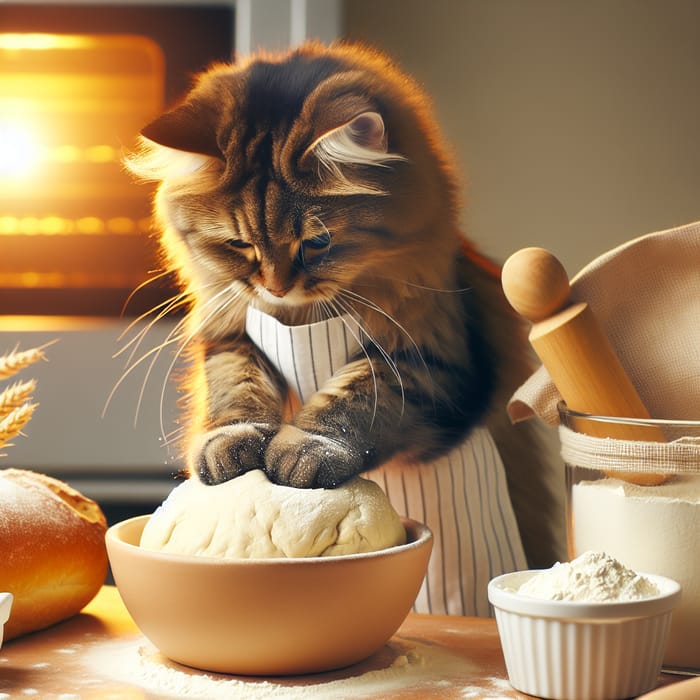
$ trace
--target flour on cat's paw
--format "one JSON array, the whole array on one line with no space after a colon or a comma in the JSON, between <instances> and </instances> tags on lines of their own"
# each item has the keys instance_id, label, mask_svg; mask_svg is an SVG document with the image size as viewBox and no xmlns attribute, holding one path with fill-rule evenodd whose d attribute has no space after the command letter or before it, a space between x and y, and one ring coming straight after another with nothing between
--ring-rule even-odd
<instances>
[{"instance_id":1,"label":"flour on cat's paw","mask_svg":"<svg viewBox=\"0 0 700 700\"><path fill-rule=\"evenodd\" d=\"M264 454L272 431L269 426L252 423L240 423L220 427L205 433L197 440L191 451L191 471L197 474L203 483L213 485L227 481L246 472L264 467Z\"/></svg>"},{"instance_id":2,"label":"flour on cat's paw","mask_svg":"<svg viewBox=\"0 0 700 700\"><path fill-rule=\"evenodd\" d=\"M299 488L334 488L360 473L363 468L362 460L357 452L341 442L324 436L308 433L294 426L285 425L272 440L265 455L265 469L270 479L274 482Z\"/></svg>"}]
</instances>

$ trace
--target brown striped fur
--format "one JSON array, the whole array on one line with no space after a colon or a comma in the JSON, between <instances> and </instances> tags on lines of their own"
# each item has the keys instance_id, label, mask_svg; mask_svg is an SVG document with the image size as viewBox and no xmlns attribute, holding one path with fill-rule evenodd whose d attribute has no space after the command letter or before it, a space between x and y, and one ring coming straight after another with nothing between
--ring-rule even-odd
<instances>
[{"instance_id":1,"label":"brown striped fur","mask_svg":"<svg viewBox=\"0 0 700 700\"><path fill-rule=\"evenodd\" d=\"M273 480L299 487L336 485L399 454L418 463L439 456L463 439L472 426L488 421L505 459L511 494L530 562L546 566L562 555L560 484L542 456L542 445L531 426L511 426L504 411L508 395L533 369L523 329L503 299L499 280L464 251L458 233L458 179L425 93L382 53L355 45L307 45L284 56L259 55L235 65L217 65L201 76L184 102L144 128L143 151L132 158L129 166L137 174L160 183L155 205L167 264L178 271L189 307L186 341L194 356L187 448L190 466L206 482L219 483L251 468L264 468ZM372 342L287 421L284 416L289 400L285 384L244 333L245 308L251 303L287 324L305 323L347 312L357 315Z\"/></svg>"}]
</instances>

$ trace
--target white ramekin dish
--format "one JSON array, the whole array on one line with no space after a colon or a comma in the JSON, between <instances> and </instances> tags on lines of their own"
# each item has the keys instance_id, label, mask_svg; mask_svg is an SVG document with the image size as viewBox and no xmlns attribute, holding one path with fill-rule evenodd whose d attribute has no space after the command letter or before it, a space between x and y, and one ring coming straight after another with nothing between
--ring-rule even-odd
<instances>
[{"instance_id":1,"label":"white ramekin dish","mask_svg":"<svg viewBox=\"0 0 700 700\"><path fill-rule=\"evenodd\" d=\"M517 690L535 696L557 700L615 700L638 695L655 688L661 667L673 609L680 599L681 589L677 582L662 576L643 574L659 588L659 595L634 601L592 603L545 600L518 593L520 586L541 571L531 570L501 575L491 580L488 586L488 597L494 609L510 683Z\"/></svg>"}]
</instances>

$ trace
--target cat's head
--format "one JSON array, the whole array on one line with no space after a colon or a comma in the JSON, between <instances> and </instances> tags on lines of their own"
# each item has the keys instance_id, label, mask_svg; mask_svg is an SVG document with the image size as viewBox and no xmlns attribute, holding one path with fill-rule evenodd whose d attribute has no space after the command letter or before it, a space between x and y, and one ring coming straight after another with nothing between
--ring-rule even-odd
<instances>
[{"instance_id":1,"label":"cat's head","mask_svg":"<svg viewBox=\"0 0 700 700\"><path fill-rule=\"evenodd\" d=\"M265 310L327 303L337 311L343 293L357 284L371 284L372 279L401 275L416 278L426 265L425 255L455 233L455 183L425 98L416 84L379 53L351 45L328 47L310 44L283 56L258 56L237 65L217 65L201 76L184 102L143 128L143 151L128 162L137 175L160 182L156 213L165 232L163 239L168 256L199 300L251 298Z\"/></svg>"}]
</instances>

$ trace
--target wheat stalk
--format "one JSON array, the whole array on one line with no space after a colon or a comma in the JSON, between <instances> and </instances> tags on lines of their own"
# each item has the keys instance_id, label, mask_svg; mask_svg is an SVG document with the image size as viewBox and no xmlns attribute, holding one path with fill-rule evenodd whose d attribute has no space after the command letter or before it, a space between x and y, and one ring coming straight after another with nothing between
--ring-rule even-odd
<instances>
[{"instance_id":1,"label":"wheat stalk","mask_svg":"<svg viewBox=\"0 0 700 700\"><path fill-rule=\"evenodd\" d=\"M0 447L5 446L9 440L20 434L23 428L31 418L35 409L38 404L26 403L21 406L14 409L0 421Z\"/></svg>"},{"instance_id":2,"label":"wheat stalk","mask_svg":"<svg viewBox=\"0 0 700 700\"><path fill-rule=\"evenodd\" d=\"M5 379L15 374L30 365L45 359L43 350L46 346L22 351L17 350L16 348L9 353L0 357L0 379Z\"/></svg>"},{"instance_id":3,"label":"wheat stalk","mask_svg":"<svg viewBox=\"0 0 700 700\"><path fill-rule=\"evenodd\" d=\"M0 394L0 418L4 418L13 410L28 402L36 387L36 381L32 379L24 382L19 381L4 389Z\"/></svg>"},{"instance_id":4,"label":"wheat stalk","mask_svg":"<svg viewBox=\"0 0 700 700\"><path fill-rule=\"evenodd\" d=\"M13 384L0 390L0 447L8 445L8 441L20 434L25 425L29 422L38 404L30 402L36 386L35 380L31 379L27 381L17 381ZM44 350L51 343L39 347L21 351L17 348L4 355L0 356L0 380L10 377L28 366L45 359Z\"/></svg>"}]
</instances>

